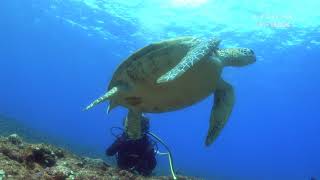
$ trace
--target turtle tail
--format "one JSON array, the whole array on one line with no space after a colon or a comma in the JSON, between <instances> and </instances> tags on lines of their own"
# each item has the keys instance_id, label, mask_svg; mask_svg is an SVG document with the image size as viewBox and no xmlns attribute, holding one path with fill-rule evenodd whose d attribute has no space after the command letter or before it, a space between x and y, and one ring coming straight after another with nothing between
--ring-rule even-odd
<instances>
[{"instance_id":1,"label":"turtle tail","mask_svg":"<svg viewBox=\"0 0 320 180\"><path fill-rule=\"evenodd\" d=\"M118 94L119 90L119 88L118 87L114 87L111 89L102 96L100 97L94 101L83 110L88 110L95 106L96 106L96 105L108 100L112 97Z\"/></svg>"}]
</instances>

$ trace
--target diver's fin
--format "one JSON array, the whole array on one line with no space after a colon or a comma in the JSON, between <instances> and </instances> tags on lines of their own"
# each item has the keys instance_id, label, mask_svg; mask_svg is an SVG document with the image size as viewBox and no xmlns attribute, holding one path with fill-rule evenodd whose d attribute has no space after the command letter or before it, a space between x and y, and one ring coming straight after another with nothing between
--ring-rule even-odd
<instances>
[{"instance_id":1,"label":"diver's fin","mask_svg":"<svg viewBox=\"0 0 320 180\"><path fill-rule=\"evenodd\" d=\"M174 68L167 72L163 75L157 80L157 83L163 83L175 80L191 68L198 62L211 52L215 51L218 47L220 40L216 38L211 38L213 39L205 40L201 40L201 42L191 49L186 55Z\"/></svg>"},{"instance_id":2,"label":"diver's fin","mask_svg":"<svg viewBox=\"0 0 320 180\"><path fill-rule=\"evenodd\" d=\"M136 140L141 138L142 136L142 114L141 112L130 109L129 110L128 114L125 120L125 129L127 136L128 134L129 139Z\"/></svg>"},{"instance_id":3,"label":"diver's fin","mask_svg":"<svg viewBox=\"0 0 320 180\"><path fill-rule=\"evenodd\" d=\"M211 145L213 142L218 136L225 125L232 111L234 103L235 98L234 95L233 87L222 79L220 79L218 83L217 88L214 93L214 104L211 113L210 120L210 124L208 132L205 143L206 147L207 146Z\"/></svg>"},{"instance_id":4,"label":"diver's fin","mask_svg":"<svg viewBox=\"0 0 320 180\"><path fill-rule=\"evenodd\" d=\"M96 105L108 100L109 99L114 96L118 94L119 93L119 89L118 87L114 87L111 89L106 93L105 94L94 101L83 110L88 110L95 106Z\"/></svg>"}]
</instances>

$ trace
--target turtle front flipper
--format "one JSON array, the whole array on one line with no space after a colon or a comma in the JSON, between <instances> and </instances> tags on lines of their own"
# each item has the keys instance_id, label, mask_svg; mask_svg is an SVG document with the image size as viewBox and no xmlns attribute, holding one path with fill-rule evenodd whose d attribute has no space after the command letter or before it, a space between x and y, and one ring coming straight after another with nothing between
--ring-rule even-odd
<instances>
[{"instance_id":1,"label":"turtle front flipper","mask_svg":"<svg viewBox=\"0 0 320 180\"><path fill-rule=\"evenodd\" d=\"M218 83L216 91L214 93L214 105L211 112L210 120L210 124L208 132L205 143L206 147L207 146L211 145L213 142L218 136L225 125L232 111L235 97L234 96L234 91L232 86L223 80L221 78Z\"/></svg>"},{"instance_id":2,"label":"turtle front flipper","mask_svg":"<svg viewBox=\"0 0 320 180\"><path fill-rule=\"evenodd\" d=\"M168 82L174 80L179 77L192 67L198 62L211 52L217 49L220 42L220 40L216 38L211 38L213 39L205 40L201 40L199 44L198 44L190 50L182 60L172 69L163 75L158 79L157 78L157 83L163 83Z\"/></svg>"}]
</instances>

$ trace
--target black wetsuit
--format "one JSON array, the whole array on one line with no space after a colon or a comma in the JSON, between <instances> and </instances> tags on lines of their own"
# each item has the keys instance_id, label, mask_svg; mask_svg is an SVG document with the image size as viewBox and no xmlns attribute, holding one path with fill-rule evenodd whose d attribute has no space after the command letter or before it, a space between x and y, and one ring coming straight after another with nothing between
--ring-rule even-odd
<instances>
[{"instance_id":1,"label":"black wetsuit","mask_svg":"<svg viewBox=\"0 0 320 180\"><path fill-rule=\"evenodd\" d=\"M106 154L109 156L117 155L117 163L119 168L123 169L136 171L140 174L146 176L150 175L157 164L155 156L155 151L154 146L147 135L144 135L141 139L135 140L129 140L125 134L120 137L106 150Z\"/></svg>"}]
</instances>

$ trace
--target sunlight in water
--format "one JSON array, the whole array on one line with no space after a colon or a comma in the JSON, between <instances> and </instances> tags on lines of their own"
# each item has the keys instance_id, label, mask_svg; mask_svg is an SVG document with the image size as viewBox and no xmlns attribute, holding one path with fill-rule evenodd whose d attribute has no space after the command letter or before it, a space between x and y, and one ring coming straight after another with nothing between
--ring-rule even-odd
<instances>
[{"instance_id":1,"label":"sunlight in water","mask_svg":"<svg viewBox=\"0 0 320 180\"><path fill-rule=\"evenodd\" d=\"M180 6L189 7L197 7L205 4L208 0L172 0L171 5L175 7L182 7Z\"/></svg>"},{"instance_id":2,"label":"sunlight in water","mask_svg":"<svg viewBox=\"0 0 320 180\"><path fill-rule=\"evenodd\" d=\"M125 0L54 0L52 6L51 13L75 27L81 28L87 31L90 35L94 34L99 35L113 42L119 42L123 40L125 44L130 44L126 39L121 39L115 29L127 29L129 24L132 31L126 30L128 36L150 42L166 38L170 38L183 35L205 35L209 36L214 35L224 37L224 45L236 46L238 43L247 45L261 42L271 41L275 46L276 50L284 49L302 44L309 44L315 47L318 37L311 35L319 31L320 23L318 20L320 16L317 9L320 5L320 0L306 0L308 2L296 0L289 1L265 0L258 1L246 0L239 1L231 0L154 0L150 1L138 0L131 1ZM110 21L110 17L117 19Z\"/></svg>"}]
</instances>

